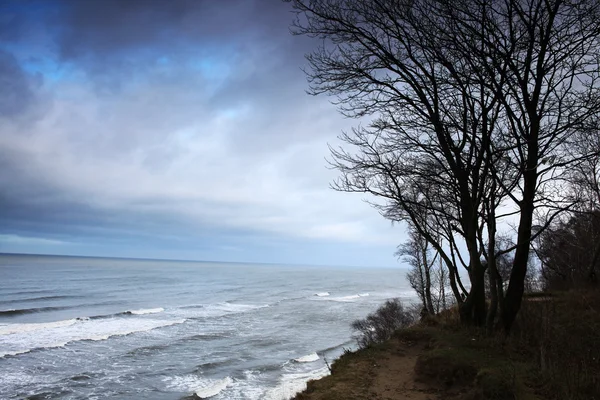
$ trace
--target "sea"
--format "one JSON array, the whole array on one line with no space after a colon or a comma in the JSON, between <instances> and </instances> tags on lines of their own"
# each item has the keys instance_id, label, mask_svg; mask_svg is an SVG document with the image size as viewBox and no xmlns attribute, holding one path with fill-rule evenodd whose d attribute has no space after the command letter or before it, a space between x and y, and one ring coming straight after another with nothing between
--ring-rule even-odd
<instances>
[{"instance_id":1,"label":"sea","mask_svg":"<svg viewBox=\"0 0 600 400\"><path fill-rule=\"evenodd\" d=\"M305 388L306 382L329 374L328 365L343 353L357 348L350 323L372 312L387 299L397 297L409 301L414 298L401 268L371 268L276 265L24 255L0 255L0 399L117 399L174 400L193 395L214 400L286 400Z\"/></svg>"}]
</instances>

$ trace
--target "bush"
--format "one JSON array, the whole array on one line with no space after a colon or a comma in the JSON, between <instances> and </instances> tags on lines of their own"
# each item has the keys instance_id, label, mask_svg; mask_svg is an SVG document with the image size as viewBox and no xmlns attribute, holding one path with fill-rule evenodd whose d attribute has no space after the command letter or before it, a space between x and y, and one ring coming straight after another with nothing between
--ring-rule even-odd
<instances>
[{"instance_id":1,"label":"bush","mask_svg":"<svg viewBox=\"0 0 600 400\"><path fill-rule=\"evenodd\" d=\"M374 344L383 342L391 338L392 334L399 329L407 327L415 321L410 312L406 310L399 299L395 298L387 301L374 312L370 314L365 318L354 321L351 326L357 333L355 337L360 348L367 348Z\"/></svg>"},{"instance_id":2,"label":"bush","mask_svg":"<svg viewBox=\"0 0 600 400\"><path fill-rule=\"evenodd\" d=\"M552 296L525 299L514 327L511 333L511 339L518 347L520 351L529 353L529 357L537 362L541 371L548 379L548 398L579 400L600 399L600 307L600 293L596 290L580 290L558 293Z\"/></svg>"}]
</instances>

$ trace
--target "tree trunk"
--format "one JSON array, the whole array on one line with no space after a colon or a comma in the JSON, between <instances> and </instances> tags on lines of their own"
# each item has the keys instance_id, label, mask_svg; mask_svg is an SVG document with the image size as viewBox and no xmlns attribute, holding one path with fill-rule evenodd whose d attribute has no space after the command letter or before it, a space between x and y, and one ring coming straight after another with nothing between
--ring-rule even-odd
<instances>
[{"instance_id":1,"label":"tree trunk","mask_svg":"<svg viewBox=\"0 0 600 400\"><path fill-rule=\"evenodd\" d=\"M485 291L485 269L479 260L479 259L472 260L470 268L471 284L471 289L464 303L460 306L459 311L462 322L469 325L482 326L484 325L486 321L487 309Z\"/></svg>"},{"instance_id":2,"label":"tree trunk","mask_svg":"<svg viewBox=\"0 0 600 400\"><path fill-rule=\"evenodd\" d=\"M489 264L488 262L488 273L490 292L490 305L487 316L486 325L486 330L489 335L493 331L495 318L496 318L498 307L498 294L496 290L496 277L490 264L494 262L491 259Z\"/></svg>"},{"instance_id":3,"label":"tree trunk","mask_svg":"<svg viewBox=\"0 0 600 400\"><path fill-rule=\"evenodd\" d=\"M446 280L445 271L442 262L441 258L439 264L440 288L439 293L439 299L441 302L441 309L444 310L446 309L446 303L445 286ZM438 312L440 311L439 309Z\"/></svg>"},{"instance_id":4,"label":"tree trunk","mask_svg":"<svg viewBox=\"0 0 600 400\"><path fill-rule=\"evenodd\" d=\"M429 315L434 315L435 313L431 296L431 274L430 267L427 255L427 249L425 246L422 250L423 265L425 276L425 292L426 308Z\"/></svg>"},{"instance_id":5,"label":"tree trunk","mask_svg":"<svg viewBox=\"0 0 600 400\"><path fill-rule=\"evenodd\" d=\"M524 180L523 191L523 198L521 202L519 226L518 231L516 249L508 287L503 301L502 320L505 332L509 333L522 303L522 299L525 288L525 281L528 263L534 207L537 179L538 147L537 138L539 130L539 122L531 127L532 137L528 143L527 169L523 175Z\"/></svg>"},{"instance_id":6,"label":"tree trunk","mask_svg":"<svg viewBox=\"0 0 600 400\"><path fill-rule=\"evenodd\" d=\"M487 252L488 266L487 264L488 271L490 294L490 305L486 322L486 328L488 335L493 331L497 314L499 302L502 300L501 294L498 290L498 282L502 280L497 270L496 247L496 219L495 210L496 200L494 194L497 186L493 183L490 198L487 203L488 247ZM500 289L502 284L500 283Z\"/></svg>"}]
</instances>

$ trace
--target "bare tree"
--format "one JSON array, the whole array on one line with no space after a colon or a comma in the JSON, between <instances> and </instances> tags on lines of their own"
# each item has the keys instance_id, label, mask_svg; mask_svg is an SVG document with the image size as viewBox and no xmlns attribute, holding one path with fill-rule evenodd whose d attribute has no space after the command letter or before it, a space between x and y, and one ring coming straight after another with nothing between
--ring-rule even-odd
<instances>
[{"instance_id":1,"label":"bare tree","mask_svg":"<svg viewBox=\"0 0 600 400\"><path fill-rule=\"evenodd\" d=\"M489 44L475 58L486 57L489 61L485 66L488 71L489 87L502 104L503 132L501 144L508 150L508 161L521 175L518 185L507 192L519 212L519 219L514 257L511 273L502 308L502 319L506 329L510 328L520 307L525 286L534 212L538 208L542 207L555 211L548 217L549 222L573 204L566 202L557 186L561 174L575 163L594 154L582 154L572 158L569 143L576 134L597 129L600 106L599 67L600 3L589 0L568 1L554 0L530 0L480 1L486 14L486 29L481 34Z\"/></svg>"},{"instance_id":2,"label":"bare tree","mask_svg":"<svg viewBox=\"0 0 600 400\"><path fill-rule=\"evenodd\" d=\"M332 149L332 163L342 174L333 186L341 191L368 193L376 197L373 203L386 218L410 222L438 253L449 269L451 284L465 322L481 325L486 321L485 273L490 261L496 260L495 225L506 216L496 213L501 205L512 206L519 215L515 245L513 262L507 289L497 300L505 330L509 330L521 305L535 209L549 210L549 222L572 204L557 189L557 182L569 167L589 155L573 156L568 150L573 134L596 128L600 101L598 85L600 6L595 0L459 0L453 1L433 0L290 0L298 14L293 32L323 39L322 45L308 56L310 93L335 95L342 114L371 121L341 136L348 147ZM458 264L465 266L471 283L465 300L461 302L461 285L456 281ZM487 253L489 263L481 262ZM447 245L439 245L441 236Z\"/></svg>"},{"instance_id":3,"label":"bare tree","mask_svg":"<svg viewBox=\"0 0 600 400\"><path fill-rule=\"evenodd\" d=\"M409 228L409 240L398 247L396 254L409 264L411 268L407 275L407 279L412 288L416 291L421 301L424 310L430 315L435 315L439 310L439 306L435 308L432 293L432 289L437 288L432 275L432 270L438 255L432 256L429 244L414 228Z\"/></svg>"}]
</instances>

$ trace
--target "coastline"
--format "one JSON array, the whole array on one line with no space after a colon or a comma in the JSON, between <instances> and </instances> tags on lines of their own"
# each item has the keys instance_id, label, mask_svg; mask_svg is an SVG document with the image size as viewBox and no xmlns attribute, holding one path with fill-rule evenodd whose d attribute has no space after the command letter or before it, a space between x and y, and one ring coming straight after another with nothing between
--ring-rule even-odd
<instances>
[{"instance_id":1,"label":"coastline","mask_svg":"<svg viewBox=\"0 0 600 400\"><path fill-rule=\"evenodd\" d=\"M331 374L318 380L309 381L305 390L289 400L321 400L344 399L369 400L374 399L397 400L433 400L444 399L467 400L501 400L517 398L531 400L549 398L540 393L540 388L533 384L535 367L531 357L527 358L516 349L504 347L496 340L461 328L454 324L440 325L436 322L431 325L421 323L415 326L396 332L392 338L386 342L354 352L347 352L332 365Z\"/></svg>"}]
</instances>

